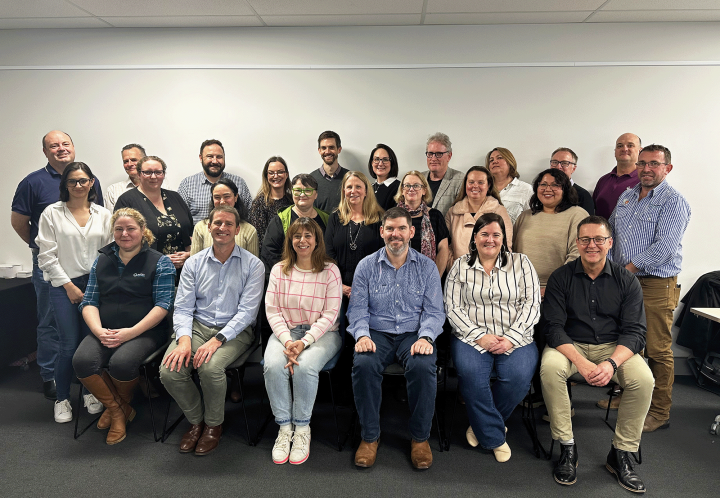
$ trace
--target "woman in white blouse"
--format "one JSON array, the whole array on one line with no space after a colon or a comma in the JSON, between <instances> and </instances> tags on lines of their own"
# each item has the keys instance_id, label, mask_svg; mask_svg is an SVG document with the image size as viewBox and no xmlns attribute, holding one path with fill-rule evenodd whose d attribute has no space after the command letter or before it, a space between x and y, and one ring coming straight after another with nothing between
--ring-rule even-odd
<instances>
[{"instance_id":1,"label":"woman in white blouse","mask_svg":"<svg viewBox=\"0 0 720 498\"><path fill-rule=\"evenodd\" d=\"M310 431L309 424L317 391L319 373L329 360L333 359L341 348L341 337L338 331L338 317L342 295L342 280L339 269L326 254L323 234L319 225L312 218L302 217L294 221L288 229L281 262L274 265L271 271L265 301L267 318L272 330L264 356L264 375L266 388L275 420L280 427L272 452L273 463L282 464L288 461L296 465L305 462L309 455Z\"/></svg>"},{"instance_id":2,"label":"woman in white blouse","mask_svg":"<svg viewBox=\"0 0 720 498\"><path fill-rule=\"evenodd\" d=\"M82 300L90 271L99 250L113 240L109 229L111 214L108 210L94 203L97 194L93 188L95 177L88 166L81 162L73 162L66 166L61 178L60 189L60 201L50 205L44 210L40 218L38 235L36 241L39 247L38 263L46 281L50 281L50 300L54 309L59 338L59 348L55 364L55 379L57 391L57 400L54 406L54 418L57 423L71 422L70 386L73 375L72 359L76 349L88 330L77 307ZM89 392L85 396L85 404L91 413L99 413L104 407Z\"/></svg>"},{"instance_id":3,"label":"woman in white blouse","mask_svg":"<svg viewBox=\"0 0 720 498\"><path fill-rule=\"evenodd\" d=\"M538 351L533 341L533 329L540 317L540 287L535 270L526 255L509 252L503 218L496 213L486 213L476 221L469 246L470 253L456 260L447 277L445 293L446 314L453 329L451 348L453 360L458 372L460 391L465 401L470 423L466 436L471 445L493 450L496 460L502 462L508 461L512 453L505 440L506 431L505 422L528 391L538 360ZM491 386L491 375L494 371L496 378Z\"/></svg>"}]
</instances>

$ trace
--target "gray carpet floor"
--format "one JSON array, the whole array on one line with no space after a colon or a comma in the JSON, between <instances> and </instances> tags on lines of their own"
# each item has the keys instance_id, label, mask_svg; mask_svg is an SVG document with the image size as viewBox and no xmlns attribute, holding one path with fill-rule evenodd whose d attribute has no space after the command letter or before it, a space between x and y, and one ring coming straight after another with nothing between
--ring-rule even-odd
<instances>
[{"instance_id":1,"label":"gray carpet floor","mask_svg":"<svg viewBox=\"0 0 720 498\"><path fill-rule=\"evenodd\" d=\"M300 496L496 496L509 497L560 496L600 497L629 495L603 466L613 435L601 420L605 413L593 405L606 390L577 385L573 390L576 415L573 420L579 454L578 483L569 487L559 486L552 478L553 462L535 458L518 408L508 422L508 443L513 451L511 461L498 465L491 452L470 448L463 435L468 424L463 405L457 405L450 451L440 452L435 430L431 440L435 464L427 471L415 471L410 464L407 426L408 406L397 399L394 386L386 385L381 421L383 432L376 465L370 469L357 469L353 464L354 447L349 443L341 453L332 447L335 431L326 383L322 381L312 425L311 455L307 462L299 466L273 464L270 455L277 428L271 421L257 447L247 445L241 405L227 402L225 429L219 449L205 457L178 453L178 443L188 424L184 420L163 444L153 440L147 401L138 390L134 403L139 414L129 426L126 440L115 446L105 445L103 433L93 427L77 440L73 439L73 424L54 423L52 402L43 398L37 370L5 370L0 379L0 424L2 428L0 466L0 495L9 497L42 496L66 497L157 496ZM720 397L697 388L691 377L677 377L670 429L643 436L643 464L635 467L647 486L649 496L675 496L720 497L720 437L710 435L708 426L720 411ZM246 372L246 398L251 431L264 417L258 400L263 385L258 367ZM550 438L548 424L540 420L538 412L538 432L547 449ZM165 398L155 400L156 420L161 423L167 402ZM338 410L343 431L349 426L349 409ZM455 379L449 379L448 388L454 391ZM82 422L91 420L83 409ZM455 395L447 397L449 408Z\"/></svg>"}]
</instances>

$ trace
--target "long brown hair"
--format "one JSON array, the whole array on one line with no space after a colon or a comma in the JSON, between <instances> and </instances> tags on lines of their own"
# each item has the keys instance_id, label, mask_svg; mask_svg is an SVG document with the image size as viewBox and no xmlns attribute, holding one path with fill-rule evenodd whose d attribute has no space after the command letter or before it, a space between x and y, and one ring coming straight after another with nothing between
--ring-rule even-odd
<instances>
[{"instance_id":1,"label":"long brown hair","mask_svg":"<svg viewBox=\"0 0 720 498\"><path fill-rule=\"evenodd\" d=\"M263 169L262 174L261 187L258 193L258 196L263 196L266 205L270 205L274 202L271 198L272 188L267 178L268 175L269 165L274 162L278 162L284 165L286 177L283 189L284 189L284 197L290 200L292 200L290 176L286 161L280 156L271 156L266 162Z\"/></svg>"},{"instance_id":2,"label":"long brown hair","mask_svg":"<svg viewBox=\"0 0 720 498\"><path fill-rule=\"evenodd\" d=\"M307 217L300 217L293 222L288 229L285 238L281 263L283 274L289 275L293 267L297 261L297 254L293 246L293 237L297 232L307 231L313 234L316 242L316 246L311 255L312 273L319 273L324 270L327 263L336 263L333 259L327 256L326 253L323 233L320 227L316 221Z\"/></svg>"}]
</instances>

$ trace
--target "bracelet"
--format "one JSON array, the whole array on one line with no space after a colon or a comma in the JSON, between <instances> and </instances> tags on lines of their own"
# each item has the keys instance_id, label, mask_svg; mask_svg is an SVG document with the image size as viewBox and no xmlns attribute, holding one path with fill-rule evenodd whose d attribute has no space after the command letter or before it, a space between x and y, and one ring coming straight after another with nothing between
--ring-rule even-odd
<instances>
[{"instance_id":1,"label":"bracelet","mask_svg":"<svg viewBox=\"0 0 720 498\"><path fill-rule=\"evenodd\" d=\"M609 362L613 368L614 372L615 375L617 372L618 367L614 360L611 358L609 358L605 360L605 361Z\"/></svg>"}]
</instances>

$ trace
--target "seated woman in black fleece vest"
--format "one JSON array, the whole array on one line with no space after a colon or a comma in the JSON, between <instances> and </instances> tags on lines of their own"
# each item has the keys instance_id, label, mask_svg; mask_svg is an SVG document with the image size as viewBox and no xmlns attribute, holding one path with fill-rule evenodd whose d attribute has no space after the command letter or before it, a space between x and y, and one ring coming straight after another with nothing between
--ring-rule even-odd
<instances>
[{"instance_id":1,"label":"seated woman in black fleece vest","mask_svg":"<svg viewBox=\"0 0 720 498\"><path fill-rule=\"evenodd\" d=\"M166 342L169 335L167 315L174 298L175 267L169 257L149 247L154 238L141 214L132 208L120 208L112 215L111 224L115 241L102 248L91 269L87 287L80 307L83 317L91 332L81 343L73 358L73 366L79 380L107 408L96 425L100 429L110 429L106 440L107 444L115 444L125 439L125 424L134 418L135 412L130 403L133 391L138 382L139 366L142 361Z\"/></svg>"}]
</instances>

